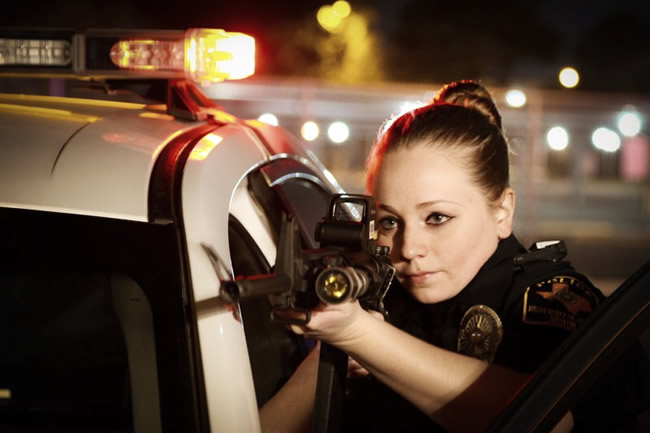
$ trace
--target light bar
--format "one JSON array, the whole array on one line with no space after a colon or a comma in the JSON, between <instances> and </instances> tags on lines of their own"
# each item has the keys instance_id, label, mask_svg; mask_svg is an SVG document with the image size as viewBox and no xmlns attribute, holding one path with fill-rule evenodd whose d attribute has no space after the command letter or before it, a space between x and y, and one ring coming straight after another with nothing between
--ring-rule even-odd
<instances>
[{"instance_id":1,"label":"light bar","mask_svg":"<svg viewBox=\"0 0 650 433\"><path fill-rule=\"evenodd\" d=\"M121 40L112 47L110 55L112 61L118 68L135 70L170 71L184 72L190 78L198 82L214 82L229 79L239 79L247 77L254 73L255 61L255 39L245 34L228 32L214 29L189 29L184 35L183 39L174 40L156 39L129 39Z\"/></svg>"},{"instance_id":2,"label":"light bar","mask_svg":"<svg viewBox=\"0 0 650 433\"><path fill-rule=\"evenodd\" d=\"M255 40L250 36L240 33L227 32L219 29L202 29L194 28L186 31L170 30L146 30L90 29L80 33L69 31L15 31L6 35L0 30L0 75L43 75L97 79L114 78L188 78L204 84L229 79L240 79L253 75L255 66Z\"/></svg>"}]
</instances>

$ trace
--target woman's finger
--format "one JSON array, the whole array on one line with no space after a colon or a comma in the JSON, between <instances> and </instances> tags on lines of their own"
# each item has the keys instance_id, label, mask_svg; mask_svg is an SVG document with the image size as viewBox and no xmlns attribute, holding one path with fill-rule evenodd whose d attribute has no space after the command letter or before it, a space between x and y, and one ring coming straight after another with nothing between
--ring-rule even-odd
<instances>
[{"instance_id":1,"label":"woman's finger","mask_svg":"<svg viewBox=\"0 0 650 433\"><path fill-rule=\"evenodd\" d=\"M351 378L355 378L367 376L370 373L364 367L351 357L348 357L348 365L347 376Z\"/></svg>"}]
</instances>

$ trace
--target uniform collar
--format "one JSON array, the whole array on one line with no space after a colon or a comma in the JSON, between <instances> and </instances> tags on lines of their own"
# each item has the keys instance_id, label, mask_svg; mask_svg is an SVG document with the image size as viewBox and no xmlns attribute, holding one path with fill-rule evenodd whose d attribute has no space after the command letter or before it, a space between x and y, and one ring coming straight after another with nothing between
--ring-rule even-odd
<instances>
[{"instance_id":1,"label":"uniform collar","mask_svg":"<svg viewBox=\"0 0 650 433\"><path fill-rule=\"evenodd\" d=\"M512 284L514 273L513 257L526 251L514 235L508 237L499 241L496 251L481 268L472 281L453 299L455 304L460 304L462 309L471 307L472 305L481 304L487 305L496 310L500 309L503 300L505 295Z\"/></svg>"}]
</instances>

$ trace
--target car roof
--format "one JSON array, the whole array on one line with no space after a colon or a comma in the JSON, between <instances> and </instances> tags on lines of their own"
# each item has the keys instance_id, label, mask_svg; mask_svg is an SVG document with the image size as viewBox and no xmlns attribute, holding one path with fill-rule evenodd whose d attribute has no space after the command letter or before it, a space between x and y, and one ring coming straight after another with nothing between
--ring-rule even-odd
<instances>
[{"instance_id":1,"label":"car roof","mask_svg":"<svg viewBox=\"0 0 650 433\"><path fill-rule=\"evenodd\" d=\"M260 162L274 155L294 155L323 175L325 181L337 190L341 188L315 154L285 130L256 120L243 120L218 108L209 108L209 118L190 120L170 115L165 104L138 103L86 98L23 94L0 93L0 135L3 145L0 161L0 206L110 217L141 221L148 221L147 206L150 178L156 159L167 144L181 136L201 134L201 128L209 124L217 126L232 125L237 129L246 131L246 135L255 142Z\"/></svg>"},{"instance_id":2,"label":"car roof","mask_svg":"<svg viewBox=\"0 0 650 433\"><path fill-rule=\"evenodd\" d=\"M182 121L166 114L163 106L74 98L14 94L0 94L0 135L3 145L0 161L0 206L48 210L94 215L113 216L126 219L146 220L146 206L150 173L156 157L161 148L174 137L203 123Z\"/></svg>"}]
</instances>

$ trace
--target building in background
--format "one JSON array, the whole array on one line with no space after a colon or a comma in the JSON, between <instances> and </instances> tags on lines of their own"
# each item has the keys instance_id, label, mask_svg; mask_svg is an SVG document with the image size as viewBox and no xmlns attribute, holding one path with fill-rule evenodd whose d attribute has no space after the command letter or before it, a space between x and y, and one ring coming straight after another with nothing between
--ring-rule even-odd
<instances>
[{"instance_id":1,"label":"building in background","mask_svg":"<svg viewBox=\"0 0 650 433\"><path fill-rule=\"evenodd\" d=\"M650 258L650 158L647 127L650 110L650 98L637 95L525 88L513 89L489 86L502 112L505 130L512 148L512 183L518 193L516 231L525 245L541 239L563 238L568 242L571 260L608 290L615 288L622 280ZM356 85L310 80L265 77L205 89L207 93L231 111L244 118L257 118L263 114L274 114L276 121L300 138L306 122L310 134L302 137L349 192L363 192L366 155L382 124L393 116L431 98L441 83ZM328 134L330 125L342 121L347 127L346 140L332 139Z\"/></svg>"}]
</instances>

